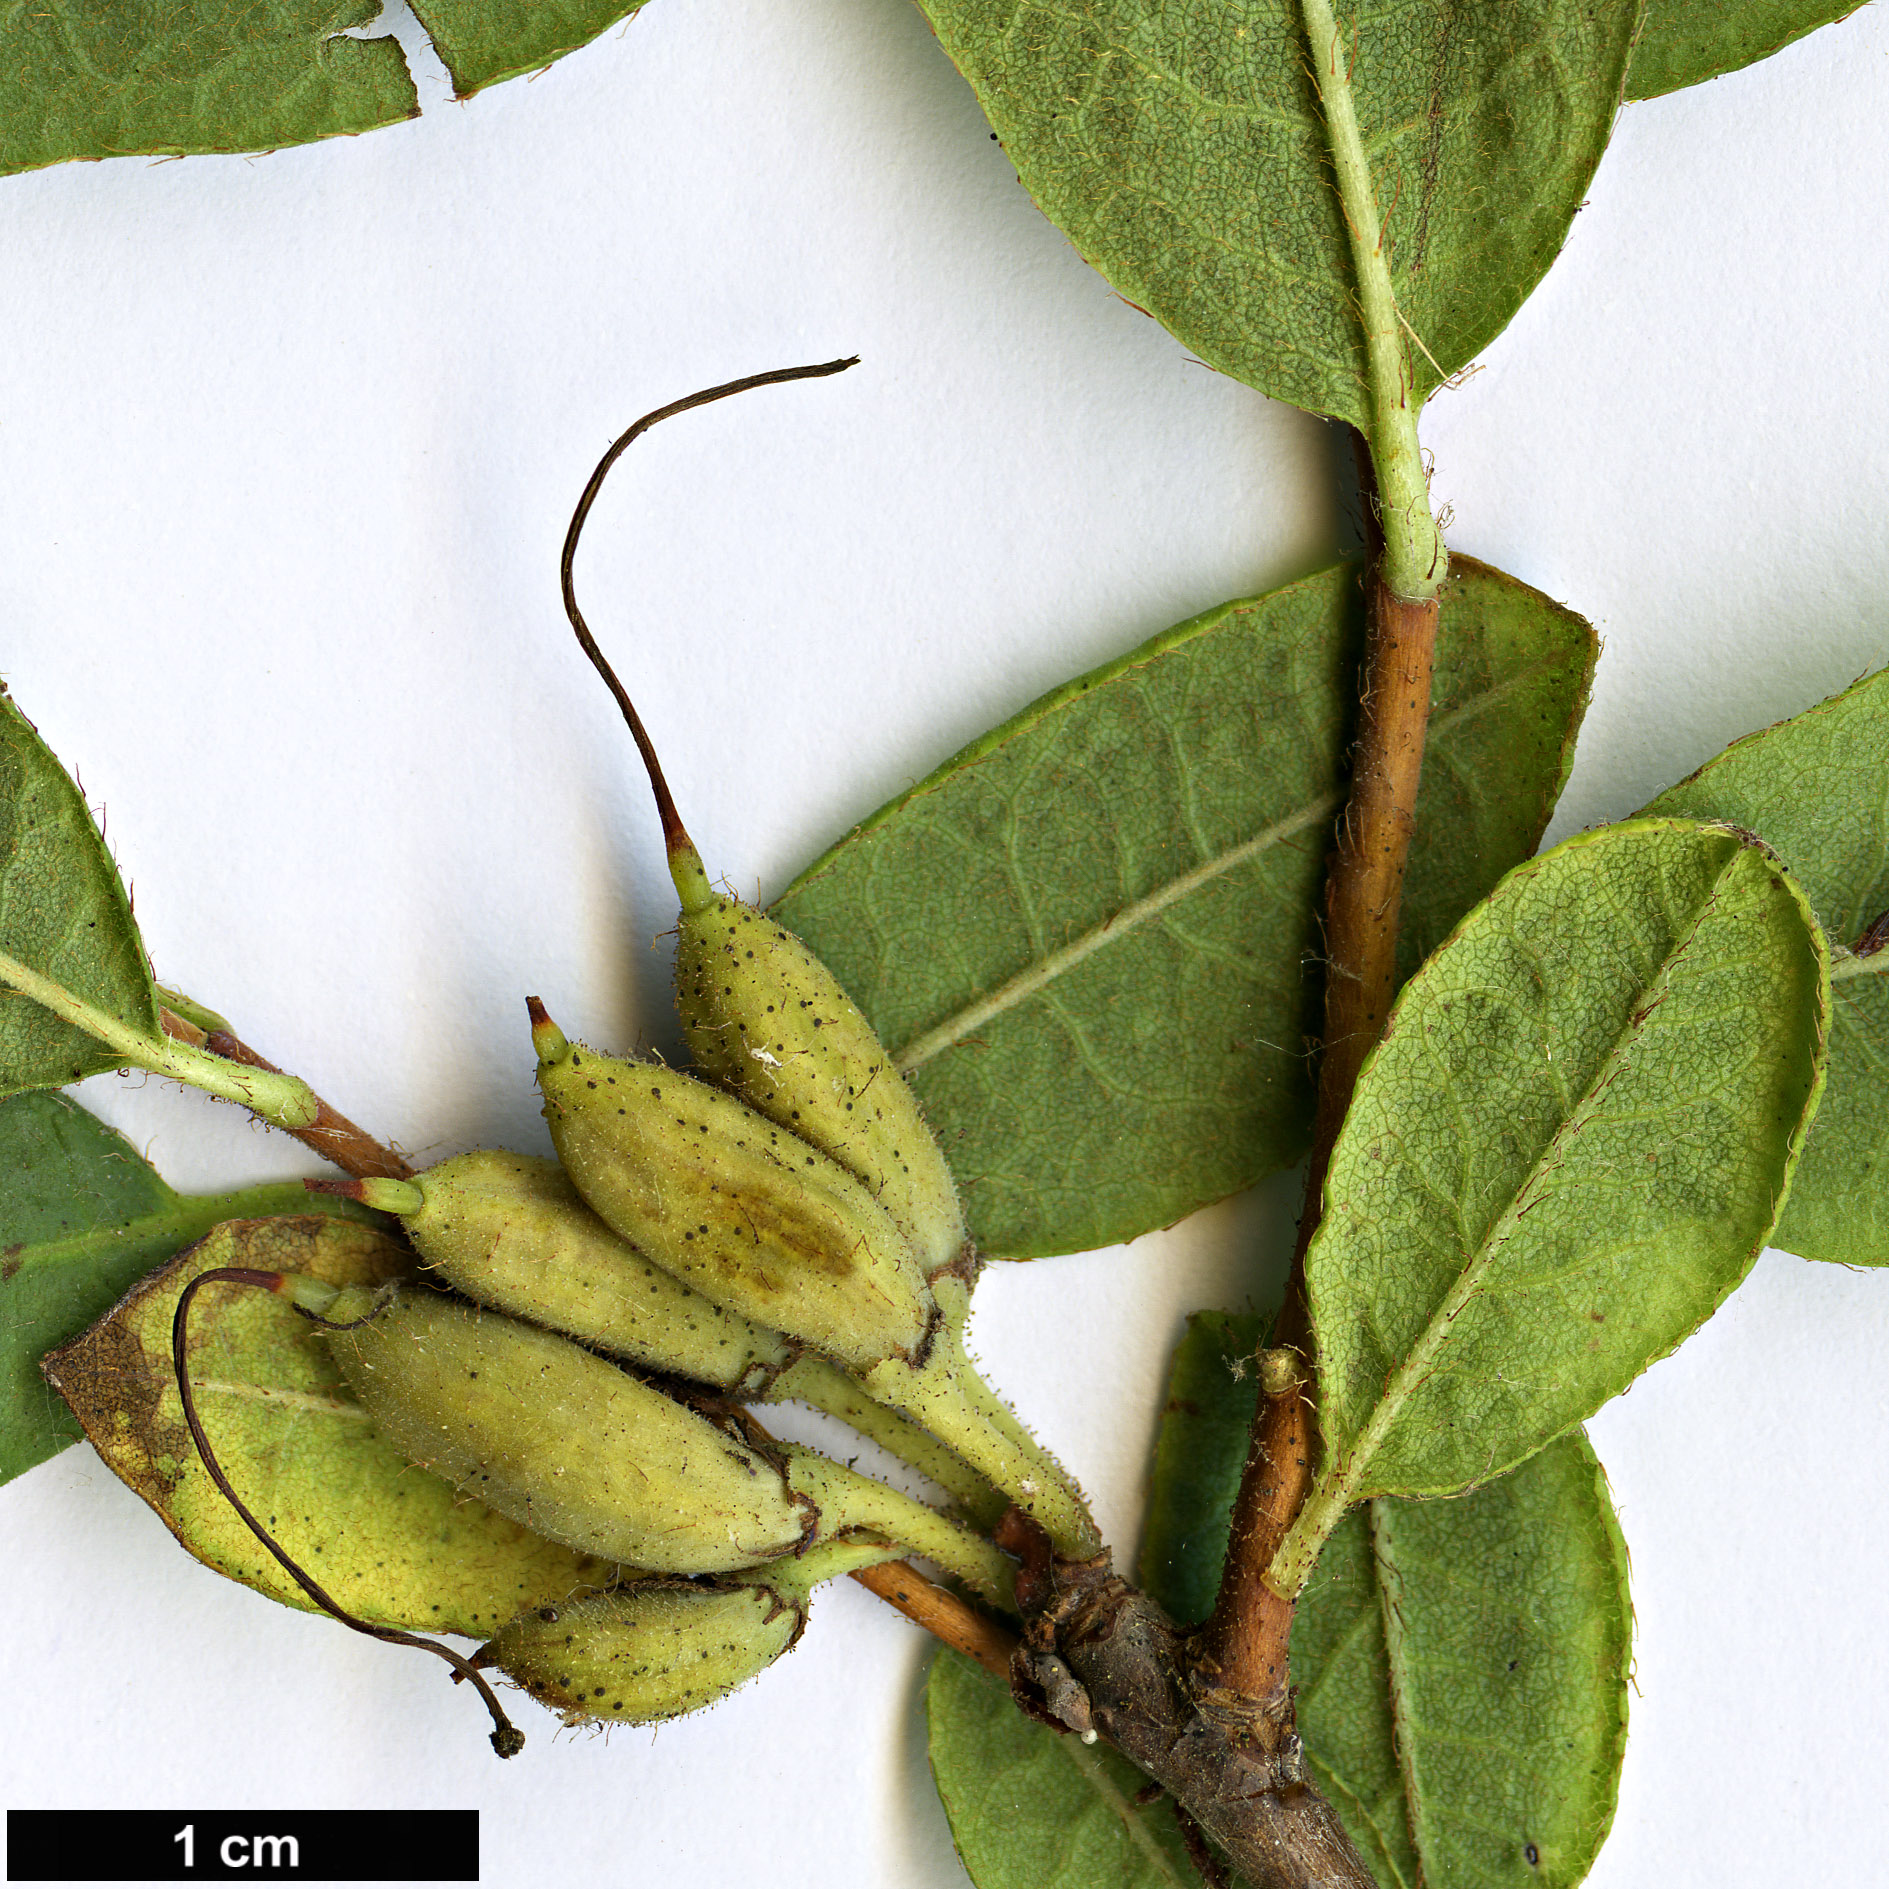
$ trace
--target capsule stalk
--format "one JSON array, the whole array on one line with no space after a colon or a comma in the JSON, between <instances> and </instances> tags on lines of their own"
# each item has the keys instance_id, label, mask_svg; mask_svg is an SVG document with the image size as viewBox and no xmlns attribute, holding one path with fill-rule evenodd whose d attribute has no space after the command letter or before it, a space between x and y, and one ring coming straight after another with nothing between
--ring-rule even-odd
<instances>
[{"instance_id":1,"label":"capsule stalk","mask_svg":"<svg viewBox=\"0 0 1889 1889\"><path fill-rule=\"evenodd\" d=\"M1007 1505L1007 1499L951 1449L914 1422L871 1398L849 1375L824 1360L804 1355L779 1375L758 1402L799 1401L836 1417L944 1490L967 1520L982 1528L993 1527Z\"/></svg>"},{"instance_id":2,"label":"capsule stalk","mask_svg":"<svg viewBox=\"0 0 1889 1889\"><path fill-rule=\"evenodd\" d=\"M1043 1527L1061 1557L1086 1560L1100 1551L1102 1540L1081 1496L1065 1472L984 1385L948 1325L941 1321L924 1364L917 1367L895 1359L857 1375L862 1385L876 1399L912 1417L951 1448Z\"/></svg>"},{"instance_id":3,"label":"capsule stalk","mask_svg":"<svg viewBox=\"0 0 1889 1889\"><path fill-rule=\"evenodd\" d=\"M823 1530L866 1529L899 1543L908 1550L934 1562L988 1600L1014 1612L1014 1564L991 1543L911 1497L800 1446L789 1446L788 1485L818 1505Z\"/></svg>"}]
</instances>

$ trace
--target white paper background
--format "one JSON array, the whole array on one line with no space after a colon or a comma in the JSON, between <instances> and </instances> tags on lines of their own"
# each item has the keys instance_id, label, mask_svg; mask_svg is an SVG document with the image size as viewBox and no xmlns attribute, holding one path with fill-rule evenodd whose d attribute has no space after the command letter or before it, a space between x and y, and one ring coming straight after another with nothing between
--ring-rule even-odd
<instances>
[{"instance_id":1,"label":"white paper background","mask_svg":"<svg viewBox=\"0 0 1889 1889\"><path fill-rule=\"evenodd\" d=\"M70 166L0 183L0 673L105 814L160 975L212 1003L345 1110L427 1159L490 1140L541 1148L520 999L539 990L569 1027L612 1043L671 1042L661 948L673 910L634 757L558 612L555 559L571 503L606 441L643 409L735 374L857 351L864 364L839 380L763 392L678 421L635 449L597 509L579 572L588 614L635 690L711 868L766 894L868 809L1038 692L1204 607L1304 573L1340 535L1328 430L1211 374L1097 279L1032 207L916 12L885 0L655 0L643 17L541 76L458 106L408 21L426 115L392 131L264 158ZM1473 378L1426 418L1453 541L1589 614L1607 638L1592 711L1556 834L1626 813L1738 734L1807 705L1889 657L1889 16L1870 8L1760 68L1627 114L1561 262ZM86 1449L0 1490L0 1770L10 1806L481 1806L487 1883L961 1884L924 1761L918 1632L846 1582L826 1593L793 1659L713 1714L650 1733L565 1737L528 1705L529 1751L500 1767L473 1704L431 1663L271 1605L199 1569ZM1769 1255L1713 1324L1594 1424L1634 1553L1638 1687L1618 1825L1592 1881L1609 1889L1880 1881L1888 1842L1889 1280ZM1277 1264L1296 1201L1286 1179L1125 1250L999 1271L983 1285L974 1337L988 1370L1082 1475L1115 1542L1133 1544L1166 1354L1188 1309L1247 1304ZM299 1147L171 1085L106 1077L84 1092L181 1186L208 1189L315 1170Z\"/></svg>"}]
</instances>

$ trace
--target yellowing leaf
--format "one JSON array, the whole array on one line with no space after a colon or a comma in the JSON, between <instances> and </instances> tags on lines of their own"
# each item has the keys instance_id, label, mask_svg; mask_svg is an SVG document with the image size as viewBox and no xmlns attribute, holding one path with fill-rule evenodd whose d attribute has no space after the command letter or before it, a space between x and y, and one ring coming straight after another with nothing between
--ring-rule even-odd
<instances>
[{"instance_id":1,"label":"yellowing leaf","mask_svg":"<svg viewBox=\"0 0 1889 1889\"><path fill-rule=\"evenodd\" d=\"M39 1358L103 1315L136 1279L223 1221L261 1215L318 1211L368 1221L374 1217L352 1202L308 1194L299 1182L266 1185L219 1197L177 1195L123 1138L65 1096L41 1092L0 1101L0 1170L8 1179L0 1205L0 1483L20 1474L82 1434L71 1415L40 1374Z\"/></svg>"},{"instance_id":2,"label":"yellowing leaf","mask_svg":"<svg viewBox=\"0 0 1889 1889\"><path fill-rule=\"evenodd\" d=\"M251 1287L223 1283L205 1288L191 1306L189 1366L197 1410L226 1477L275 1538L343 1607L377 1624L486 1637L520 1610L556 1603L610 1578L615 1569L539 1538L404 1462L345 1393L319 1336L284 1299ZM211 1567L289 1605L311 1610L314 1606L250 1533L203 1468L184 1422L171 1361L171 1325L177 1298L191 1276L223 1265L300 1272L341 1284L371 1284L401 1271L410 1258L403 1246L374 1229L328 1219L298 1217L228 1223L134 1290L93 1329L49 1358L45 1369L110 1467L154 1509L189 1550Z\"/></svg>"}]
</instances>

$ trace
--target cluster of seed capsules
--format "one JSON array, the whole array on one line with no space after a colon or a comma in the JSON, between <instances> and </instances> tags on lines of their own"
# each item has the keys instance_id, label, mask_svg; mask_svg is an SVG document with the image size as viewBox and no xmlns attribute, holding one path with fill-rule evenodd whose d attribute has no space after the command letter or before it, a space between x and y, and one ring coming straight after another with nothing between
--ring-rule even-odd
<instances>
[{"instance_id":1,"label":"cluster of seed capsules","mask_svg":"<svg viewBox=\"0 0 1889 1889\"><path fill-rule=\"evenodd\" d=\"M403 1456L541 1535L635 1572L613 1588L515 1618L477 1655L573 1722L657 1720L700 1708L760 1671L794 1644L816 1582L909 1552L928 1558L999 1608L1011 1604L1011 1563L978 1531L1014 1502L1068 1555L1092 1555L1099 1542L1078 1490L977 1375L961 1344L975 1262L947 1161L869 1023L807 947L764 913L714 890L678 821L671 824L669 861L682 900L675 989L697 1075L576 1045L530 1000L539 1082L558 1162L490 1151L456 1157L408 1181L364 1180L344 1190L402 1219L430 1283L374 1291L294 1277L283 1287L319 1323L351 1392ZM669 1395L652 1377L704 1388L734 1405L794 1398L839 1415L943 1486L956 1508L948 1515L809 1449L772 1442Z\"/></svg>"}]
</instances>

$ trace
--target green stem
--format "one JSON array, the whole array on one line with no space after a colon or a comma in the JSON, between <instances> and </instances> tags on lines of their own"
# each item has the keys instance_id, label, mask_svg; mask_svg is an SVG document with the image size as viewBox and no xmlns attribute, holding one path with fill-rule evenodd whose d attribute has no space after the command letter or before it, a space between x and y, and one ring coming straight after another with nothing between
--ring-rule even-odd
<instances>
[{"instance_id":1,"label":"green stem","mask_svg":"<svg viewBox=\"0 0 1889 1889\"><path fill-rule=\"evenodd\" d=\"M302 1181L262 1184L220 1195L181 1197L195 1219L201 1214L204 1231L230 1220L315 1215L333 1217L385 1228L388 1224L385 1217L351 1200L310 1192Z\"/></svg>"},{"instance_id":2,"label":"green stem","mask_svg":"<svg viewBox=\"0 0 1889 1889\"><path fill-rule=\"evenodd\" d=\"M814 1587L831 1579L902 1558L906 1551L893 1543L869 1539L820 1542L798 1556L788 1556L727 1577L727 1584L752 1583L770 1587L786 1600L804 1607Z\"/></svg>"},{"instance_id":3,"label":"green stem","mask_svg":"<svg viewBox=\"0 0 1889 1889\"><path fill-rule=\"evenodd\" d=\"M759 1402L800 1401L837 1418L942 1488L969 1520L984 1526L994 1525L1006 1505L1005 1499L952 1450L909 1419L877 1402L837 1367L821 1359L803 1356L775 1379Z\"/></svg>"},{"instance_id":4,"label":"green stem","mask_svg":"<svg viewBox=\"0 0 1889 1889\"><path fill-rule=\"evenodd\" d=\"M963 1377L967 1398L972 1408L1000 1438L1005 1440L1026 1459L1047 1469L1087 1521L1086 1507L1074 1482L1058 1460L1035 1438L1010 1407L991 1388L967 1357Z\"/></svg>"},{"instance_id":5,"label":"green stem","mask_svg":"<svg viewBox=\"0 0 1889 1889\"><path fill-rule=\"evenodd\" d=\"M804 1447L789 1444L788 1484L796 1493L809 1497L819 1508L825 1524L840 1529L863 1529L884 1537L937 1564L994 1603L1014 1611L1014 1565L994 1545L918 1501Z\"/></svg>"},{"instance_id":6,"label":"green stem","mask_svg":"<svg viewBox=\"0 0 1889 1889\"><path fill-rule=\"evenodd\" d=\"M1435 597L1447 573L1447 554L1432 512L1416 427L1418 400L1384 244L1372 177L1356 115L1345 44L1330 0L1302 0L1315 80L1326 118L1335 185L1348 228L1367 363L1368 437L1377 474L1384 547L1379 569L1392 594L1412 602Z\"/></svg>"},{"instance_id":7,"label":"green stem","mask_svg":"<svg viewBox=\"0 0 1889 1889\"><path fill-rule=\"evenodd\" d=\"M987 1407L997 1402L966 1359L957 1338L947 1325L936 1333L929 1358L921 1369L895 1359L860 1375L860 1381L877 1400L907 1413L948 1445L1045 1529L1059 1555L1084 1560L1100 1552L1101 1537L1079 1494L1062 1469L1012 1417L1006 1425L994 1420Z\"/></svg>"},{"instance_id":8,"label":"green stem","mask_svg":"<svg viewBox=\"0 0 1889 1889\"><path fill-rule=\"evenodd\" d=\"M220 1031L234 1034L233 1026L227 1019L183 993L161 985L156 985L157 994L165 1008L207 1034Z\"/></svg>"},{"instance_id":9,"label":"green stem","mask_svg":"<svg viewBox=\"0 0 1889 1889\"><path fill-rule=\"evenodd\" d=\"M1832 952L1830 975L1832 983L1854 978L1872 975L1889 975L1889 948L1882 948L1865 955Z\"/></svg>"},{"instance_id":10,"label":"green stem","mask_svg":"<svg viewBox=\"0 0 1889 1889\"><path fill-rule=\"evenodd\" d=\"M317 1120L321 1104L310 1089L296 1078L235 1063L162 1035L149 1035L102 1010L11 957L0 952L0 982L27 997L110 1050L127 1064L166 1076L245 1107L260 1118L287 1129L307 1128Z\"/></svg>"}]
</instances>

